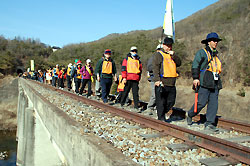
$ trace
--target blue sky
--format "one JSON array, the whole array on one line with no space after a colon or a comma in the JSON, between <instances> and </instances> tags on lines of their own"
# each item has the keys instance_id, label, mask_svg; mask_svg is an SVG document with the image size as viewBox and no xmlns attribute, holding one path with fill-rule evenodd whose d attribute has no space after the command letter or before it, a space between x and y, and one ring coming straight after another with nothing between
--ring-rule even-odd
<instances>
[{"instance_id":1,"label":"blue sky","mask_svg":"<svg viewBox=\"0 0 250 166\"><path fill-rule=\"evenodd\" d=\"M16 36L27 38L38 39L43 43L53 46L57 46L62 47L69 44L76 44L82 42L88 42L100 39L111 33L125 33L134 30L150 30L162 26L164 17L166 0L2 0L0 6L0 35L4 36L5 38L12 39ZM174 16L176 22L181 20L206 7L218 1L219 0L173 0Z\"/></svg>"}]
</instances>

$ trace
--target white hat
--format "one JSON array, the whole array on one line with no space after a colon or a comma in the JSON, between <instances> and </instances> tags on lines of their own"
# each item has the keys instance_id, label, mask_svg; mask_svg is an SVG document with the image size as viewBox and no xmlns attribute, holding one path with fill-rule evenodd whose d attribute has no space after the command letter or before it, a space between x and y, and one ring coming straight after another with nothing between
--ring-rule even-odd
<instances>
[{"instance_id":1,"label":"white hat","mask_svg":"<svg viewBox=\"0 0 250 166\"><path fill-rule=\"evenodd\" d=\"M92 60L88 59L86 61L87 65L89 63L91 63L91 61Z\"/></svg>"},{"instance_id":2,"label":"white hat","mask_svg":"<svg viewBox=\"0 0 250 166\"><path fill-rule=\"evenodd\" d=\"M132 51L133 50L137 50L137 47L135 46L133 46L129 49Z\"/></svg>"},{"instance_id":3,"label":"white hat","mask_svg":"<svg viewBox=\"0 0 250 166\"><path fill-rule=\"evenodd\" d=\"M70 63L69 62L68 67L72 67L72 63Z\"/></svg>"},{"instance_id":4,"label":"white hat","mask_svg":"<svg viewBox=\"0 0 250 166\"><path fill-rule=\"evenodd\" d=\"M156 50L163 48L163 44L159 44L156 48Z\"/></svg>"}]
</instances>

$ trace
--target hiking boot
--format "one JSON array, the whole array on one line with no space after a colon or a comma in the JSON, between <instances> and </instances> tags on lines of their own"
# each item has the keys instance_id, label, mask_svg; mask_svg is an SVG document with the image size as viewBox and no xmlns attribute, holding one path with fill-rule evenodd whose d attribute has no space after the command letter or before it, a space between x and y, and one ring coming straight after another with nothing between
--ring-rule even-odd
<instances>
[{"instance_id":1,"label":"hiking boot","mask_svg":"<svg viewBox=\"0 0 250 166\"><path fill-rule=\"evenodd\" d=\"M154 111L151 111L147 114L150 115L154 115L153 112Z\"/></svg>"},{"instance_id":2,"label":"hiking boot","mask_svg":"<svg viewBox=\"0 0 250 166\"><path fill-rule=\"evenodd\" d=\"M206 126L205 125L204 130L208 130L214 132L218 132L220 130L213 125L210 124Z\"/></svg>"},{"instance_id":3,"label":"hiking boot","mask_svg":"<svg viewBox=\"0 0 250 166\"><path fill-rule=\"evenodd\" d=\"M145 111L143 109L133 108L138 111L137 112L137 113L141 113Z\"/></svg>"},{"instance_id":4,"label":"hiking boot","mask_svg":"<svg viewBox=\"0 0 250 166\"><path fill-rule=\"evenodd\" d=\"M192 125L192 119L193 118L189 117L188 113L186 118L187 120L187 125Z\"/></svg>"},{"instance_id":5,"label":"hiking boot","mask_svg":"<svg viewBox=\"0 0 250 166\"><path fill-rule=\"evenodd\" d=\"M171 123L171 120L169 119L160 119L160 121L168 123Z\"/></svg>"}]
</instances>

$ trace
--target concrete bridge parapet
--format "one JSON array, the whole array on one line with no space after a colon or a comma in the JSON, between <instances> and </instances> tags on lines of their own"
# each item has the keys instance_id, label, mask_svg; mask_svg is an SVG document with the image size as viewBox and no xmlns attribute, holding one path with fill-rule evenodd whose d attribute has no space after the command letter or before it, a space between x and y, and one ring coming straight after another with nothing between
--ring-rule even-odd
<instances>
[{"instance_id":1,"label":"concrete bridge parapet","mask_svg":"<svg viewBox=\"0 0 250 166\"><path fill-rule=\"evenodd\" d=\"M19 90L18 113L18 129L17 134L18 146L17 159L18 165L32 165L36 166L41 165L58 165L81 166L87 165L90 166L99 166L103 165L108 166L118 166L139 165L125 156L111 145L106 143L105 141L93 134L84 134L84 127L69 117L68 115L48 101L30 86L30 82L21 78L19 80Z\"/></svg>"}]
</instances>

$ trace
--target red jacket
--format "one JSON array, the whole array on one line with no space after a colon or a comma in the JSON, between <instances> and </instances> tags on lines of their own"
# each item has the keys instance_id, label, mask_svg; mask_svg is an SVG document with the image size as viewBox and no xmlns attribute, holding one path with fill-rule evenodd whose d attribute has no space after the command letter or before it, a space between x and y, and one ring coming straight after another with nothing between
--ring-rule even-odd
<instances>
[{"instance_id":1,"label":"red jacket","mask_svg":"<svg viewBox=\"0 0 250 166\"><path fill-rule=\"evenodd\" d=\"M66 73L62 70L60 70L58 76L61 80L63 78L66 79Z\"/></svg>"},{"instance_id":2,"label":"red jacket","mask_svg":"<svg viewBox=\"0 0 250 166\"><path fill-rule=\"evenodd\" d=\"M124 59L122 63L122 78L126 78L128 80L133 80L140 81L141 77L142 69L142 65L140 60L138 59L140 59L138 55L134 56L134 58L132 57L130 53L126 56L128 57ZM138 65L139 71L138 73L129 73L127 69L128 69L128 59L131 58L138 61L139 63L139 67Z\"/></svg>"}]
</instances>

